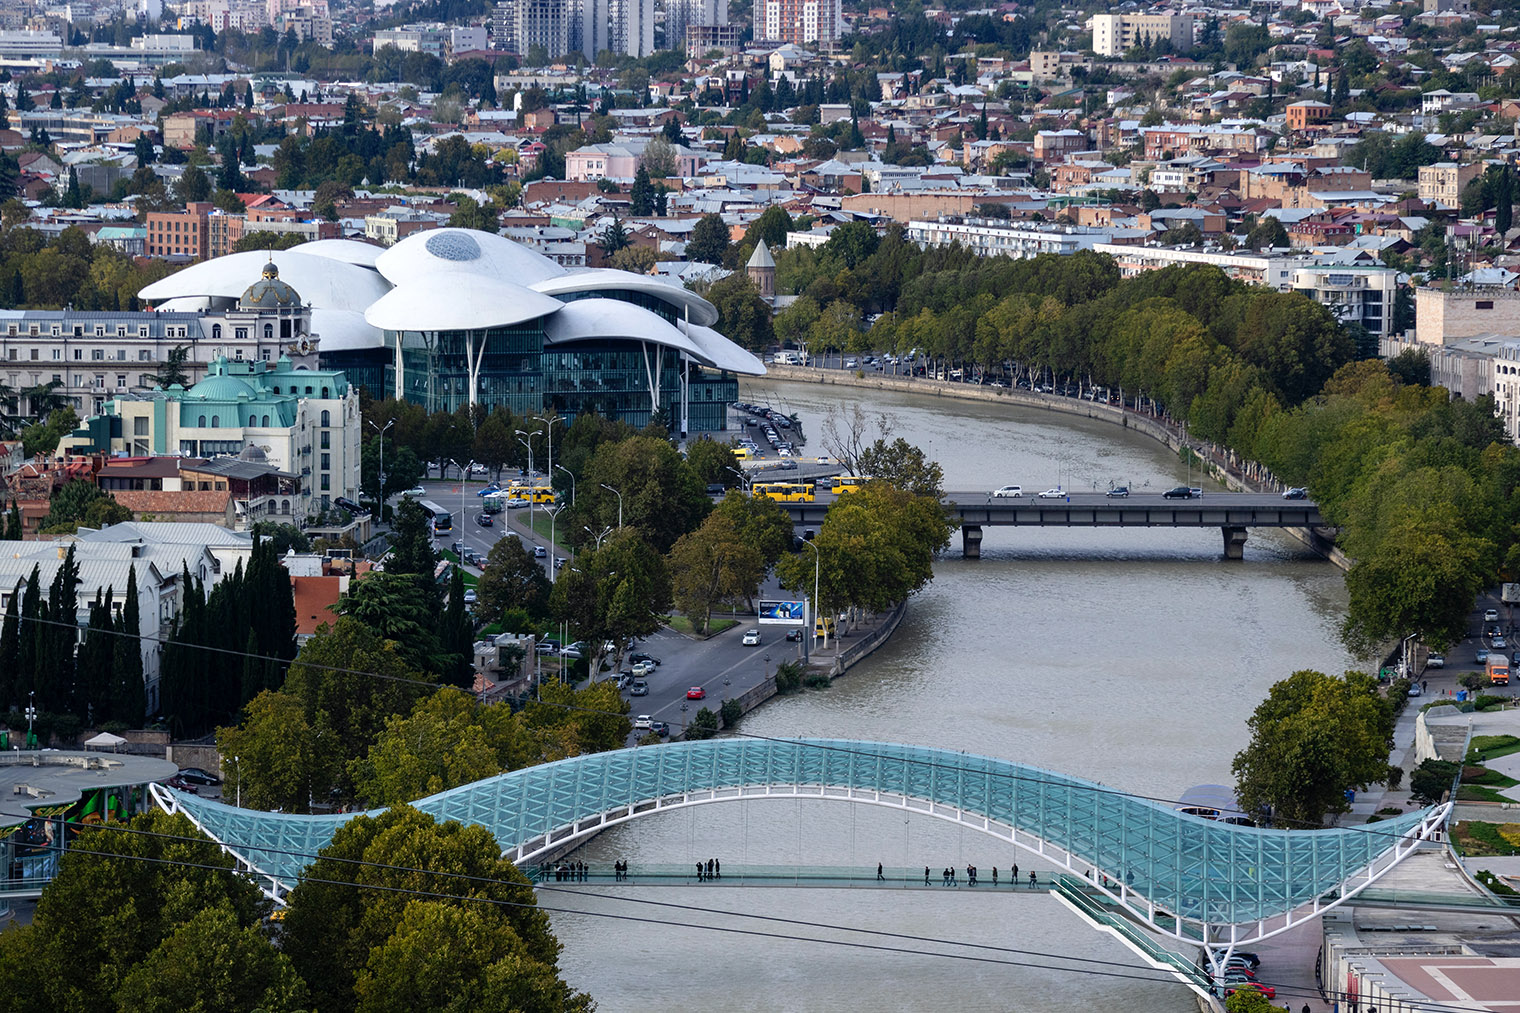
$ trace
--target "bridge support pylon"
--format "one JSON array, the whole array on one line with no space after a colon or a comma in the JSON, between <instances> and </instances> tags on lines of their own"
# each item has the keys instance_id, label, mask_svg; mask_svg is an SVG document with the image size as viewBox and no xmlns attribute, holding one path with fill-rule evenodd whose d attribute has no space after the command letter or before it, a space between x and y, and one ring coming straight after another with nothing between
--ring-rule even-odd
<instances>
[{"instance_id":1,"label":"bridge support pylon","mask_svg":"<svg viewBox=\"0 0 1520 1013\"><path fill-rule=\"evenodd\" d=\"M1247 529L1243 527L1235 527L1227 526L1222 528L1224 558L1228 560L1243 560L1243 548L1247 538Z\"/></svg>"},{"instance_id":2,"label":"bridge support pylon","mask_svg":"<svg viewBox=\"0 0 1520 1013\"><path fill-rule=\"evenodd\" d=\"M981 525L966 525L962 527L963 551L963 557L969 559L979 559L981 555L981 543L983 535Z\"/></svg>"}]
</instances>

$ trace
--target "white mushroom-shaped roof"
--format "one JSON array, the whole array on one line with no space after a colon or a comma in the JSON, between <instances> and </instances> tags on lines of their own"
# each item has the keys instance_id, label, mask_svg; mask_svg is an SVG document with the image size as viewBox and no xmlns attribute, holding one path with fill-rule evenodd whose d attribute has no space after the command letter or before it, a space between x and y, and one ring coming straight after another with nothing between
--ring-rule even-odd
<instances>
[{"instance_id":1,"label":"white mushroom-shaped roof","mask_svg":"<svg viewBox=\"0 0 1520 1013\"><path fill-rule=\"evenodd\" d=\"M692 325L688 330L689 336L700 350L699 359L707 364L719 369L745 375L762 376L767 372L763 362L756 356L710 327Z\"/></svg>"},{"instance_id":2,"label":"white mushroom-shaped roof","mask_svg":"<svg viewBox=\"0 0 1520 1013\"><path fill-rule=\"evenodd\" d=\"M322 256L286 251L251 251L232 254L197 263L147 286L138 293L140 297L151 302L197 297L237 299L254 282L261 277L265 264L273 260L283 277L300 282L297 287L303 301L315 307L362 311L388 291L389 284L372 270Z\"/></svg>"},{"instance_id":3,"label":"white mushroom-shaped roof","mask_svg":"<svg viewBox=\"0 0 1520 1013\"><path fill-rule=\"evenodd\" d=\"M520 285L486 276L464 276L451 279L432 274L403 282L368 307L363 316L370 325L386 330L418 331L476 330L511 325L554 314L564 307L559 301Z\"/></svg>"},{"instance_id":4,"label":"white mushroom-shaped roof","mask_svg":"<svg viewBox=\"0 0 1520 1013\"><path fill-rule=\"evenodd\" d=\"M545 321L546 344L558 344L589 340L628 339L647 342L678 350L700 359L700 349L678 329L654 312L620 300L600 298L589 298L562 304L559 312Z\"/></svg>"},{"instance_id":5,"label":"white mushroom-shaped roof","mask_svg":"<svg viewBox=\"0 0 1520 1013\"><path fill-rule=\"evenodd\" d=\"M356 240L344 239L322 239L299 244L291 249L297 252L314 256L320 256L346 263L373 268L379 256L385 252L385 248Z\"/></svg>"},{"instance_id":6,"label":"white mushroom-shaped roof","mask_svg":"<svg viewBox=\"0 0 1520 1013\"><path fill-rule=\"evenodd\" d=\"M311 331L319 340L319 349L324 352L362 350L380 348L383 344L383 331L367 322L363 314L348 310L319 309L315 308L311 312Z\"/></svg>"},{"instance_id":7,"label":"white mushroom-shaped roof","mask_svg":"<svg viewBox=\"0 0 1520 1013\"><path fill-rule=\"evenodd\" d=\"M688 312L691 323L710 327L718 322L719 314L712 304L690 290L653 277L615 269L585 269L531 284L535 290L551 295L578 292L617 291L639 292L662 300L675 307L678 313Z\"/></svg>"},{"instance_id":8,"label":"white mushroom-shaped roof","mask_svg":"<svg viewBox=\"0 0 1520 1013\"><path fill-rule=\"evenodd\" d=\"M505 237L470 229L444 228L414 233L381 254L375 261L376 268L391 282L398 284L441 273L509 280L520 285L529 285L565 274L565 269L551 259Z\"/></svg>"}]
</instances>

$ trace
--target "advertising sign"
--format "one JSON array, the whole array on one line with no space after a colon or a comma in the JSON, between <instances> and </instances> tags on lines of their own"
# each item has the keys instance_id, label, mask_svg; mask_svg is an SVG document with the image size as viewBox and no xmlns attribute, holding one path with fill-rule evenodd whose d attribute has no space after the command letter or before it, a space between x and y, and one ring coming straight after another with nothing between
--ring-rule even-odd
<instances>
[{"instance_id":1,"label":"advertising sign","mask_svg":"<svg viewBox=\"0 0 1520 1013\"><path fill-rule=\"evenodd\" d=\"M806 603L801 601L762 600L759 604L758 623L763 624L796 625L805 625Z\"/></svg>"}]
</instances>

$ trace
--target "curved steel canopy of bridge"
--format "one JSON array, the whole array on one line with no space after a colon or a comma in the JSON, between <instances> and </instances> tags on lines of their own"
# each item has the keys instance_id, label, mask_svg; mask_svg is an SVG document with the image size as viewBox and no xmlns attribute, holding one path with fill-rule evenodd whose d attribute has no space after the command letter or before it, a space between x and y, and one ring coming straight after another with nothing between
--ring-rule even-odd
<instances>
[{"instance_id":1,"label":"curved steel canopy of bridge","mask_svg":"<svg viewBox=\"0 0 1520 1013\"><path fill-rule=\"evenodd\" d=\"M1187 943L1241 944L1276 934L1356 895L1441 828L1445 808L1417 811L1368 826L1294 832L1236 826L1204 819L1085 780L995 758L916 746L843 740L723 738L595 753L514 771L437 794L413 804L436 818L484 826L494 833L508 859L527 864L610 825L681 807L735 800L817 798L889 807L960 824L1022 847L1078 877L1092 872L1091 890L1106 893L1132 917L1165 936ZM255 874L277 900L298 883L302 871L353 814L304 816L241 809L155 785L155 797L166 810L183 813Z\"/></svg>"}]
</instances>

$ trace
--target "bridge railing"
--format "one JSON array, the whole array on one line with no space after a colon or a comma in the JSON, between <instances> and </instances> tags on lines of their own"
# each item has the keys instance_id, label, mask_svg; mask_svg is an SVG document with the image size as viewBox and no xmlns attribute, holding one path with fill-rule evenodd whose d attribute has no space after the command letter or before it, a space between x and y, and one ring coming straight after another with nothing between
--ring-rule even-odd
<instances>
[{"instance_id":1,"label":"bridge railing","mask_svg":"<svg viewBox=\"0 0 1520 1013\"><path fill-rule=\"evenodd\" d=\"M1210 983L1203 971L1192 961L1160 945L1147 933L1126 917L1104 896L1090 891L1086 880L1066 874L1058 875L1055 892L1074 906L1087 918L1098 925L1112 928L1157 963L1173 969L1199 988L1208 988Z\"/></svg>"}]
</instances>

